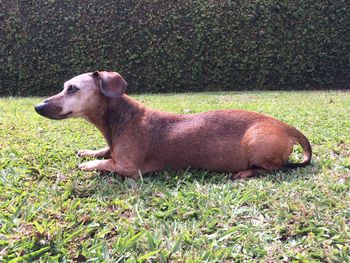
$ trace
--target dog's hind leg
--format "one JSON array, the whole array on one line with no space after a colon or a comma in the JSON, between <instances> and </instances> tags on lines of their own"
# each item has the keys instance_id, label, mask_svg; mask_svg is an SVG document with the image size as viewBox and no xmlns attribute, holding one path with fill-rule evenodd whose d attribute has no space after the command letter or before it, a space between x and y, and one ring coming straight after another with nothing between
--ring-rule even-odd
<instances>
[{"instance_id":1,"label":"dog's hind leg","mask_svg":"<svg viewBox=\"0 0 350 263\"><path fill-rule=\"evenodd\" d=\"M257 175L261 171L273 172L282 168L287 161L293 149L294 139L286 133L286 129L283 125L267 122L265 123L257 123L247 130L243 138L242 143L248 155L249 163L249 167L245 170L239 172L232 177L234 179L241 179Z\"/></svg>"},{"instance_id":2,"label":"dog's hind leg","mask_svg":"<svg viewBox=\"0 0 350 263\"><path fill-rule=\"evenodd\" d=\"M77 153L78 156L81 157L93 157L97 158L99 157L106 158L110 158L111 156L110 148L108 147L98 150L89 150L83 149L85 150L79 150Z\"/></svg>"},{"instance_id":3,"label":"dog's hind leg","mask_svg":"<svg viewBox=\"0 0 350 263\"><path fill-rule=\"evenodd\" d=\"M258 164L255 164L249 169L242 171L239 172L232 176L231 179L235 180L236 179L243 179L251 177L256 176L260 173L259 172L265 171L266 172L272 172L281 169L283 165L283 162L278 160L262 160L259 162L256 163Z\"/></svg>"},{"instance_id":4,"label":"dog's hind leg","mask_svg":"<svg viewBox=\"0 0 350 263\"><path fill-rule=\"evenodd\" d=\"M254 168L250 169L242 171L241 171L235 174L231 177L232 180L241 179L243 179L255 176L258 174L257 170Z\"/></svg>"}]
</instances>

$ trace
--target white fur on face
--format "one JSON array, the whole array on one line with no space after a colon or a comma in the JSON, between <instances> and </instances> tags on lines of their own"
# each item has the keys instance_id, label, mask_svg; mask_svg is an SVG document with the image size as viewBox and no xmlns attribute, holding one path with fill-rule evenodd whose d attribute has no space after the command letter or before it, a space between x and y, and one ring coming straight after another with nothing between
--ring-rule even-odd
<instances>
[{"instance_id":1,"label":"white fur on face","mask_svg":"<svg viewBox=\"0 0 350 263\"><path fill-rule=\"evenodd\" d=\"M62 100L61 104L62 110L61 114L66 114L71 113L69 117L85 117L84 113L90 108L96 105L98 98L99 87L97 87L91 74L92 73L86 73L77 76L65 82L63 91L57 95L62 95ZM79 90L71 94L66 92L71 85Z\"/></svg>"}]
</instances>

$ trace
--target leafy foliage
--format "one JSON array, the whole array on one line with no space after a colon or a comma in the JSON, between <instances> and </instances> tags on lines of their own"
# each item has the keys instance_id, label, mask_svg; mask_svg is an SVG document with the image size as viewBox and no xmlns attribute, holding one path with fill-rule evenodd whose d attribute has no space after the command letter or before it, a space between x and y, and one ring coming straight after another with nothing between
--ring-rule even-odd
<instances>
[{"instance_id":1,"label":"leafy foliage","mask_svg":"<svg viewBox=\"0 0 350 263\"><path fill-rule=\"evenodd\" d=\"M166 95L140 95L135 97L150 107L179 113L231 108L252 110L268 114L297 127L307 135L313 146L314 155L311 166L291 171L268 174L247 180L229 180L228 175L201 171L169 171L156 173L138 180L123 180L113 173L83 172L76 169L77 164L86 160L79 159L74 153L79 149L97 149L105 146L105 141L97 130L85 121L76 119L60 121L47 120L34 112L33 105L39 102L39 98L22 99L4 98L0 100L0 261L25 262L36 260L40 262L274 262L350 262L350 145L349 130L350 92L226 92ZM294 158L302 154L296 150Z\"/></svg>"},{"instance_id":2,"label":"leafy foliage","mask_svg":"<svg viewBox=\"0 0 350 263\"><path fill-rule=\"evenodd\" d=\"M0 45L1 52L0 63L0 94L27 95L44 95L59 90L64 80L80 73L100 69L119 71L126 78L132 92L151 92L180 91L185 88L190 91L207 90L273 89L310 88L328 86L345 87L349 80L350 53L348 29L350 25L350 10L346 0L329 1L293 0L271 0L267 1L253 0L242 1L192 0L169 1L163 0L138 1L120 0L116 1L56 0L37 1L5 0L1 4L1 18L2 23Z\"/></svg>"}]
</instances>

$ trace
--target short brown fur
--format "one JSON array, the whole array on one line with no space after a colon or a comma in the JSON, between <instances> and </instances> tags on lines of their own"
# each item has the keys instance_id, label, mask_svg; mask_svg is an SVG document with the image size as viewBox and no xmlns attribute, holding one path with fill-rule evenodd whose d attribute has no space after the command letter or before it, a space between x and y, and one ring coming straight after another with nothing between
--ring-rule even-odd
<instances>
[{"instance_id":1,"label":"short brown fur","mask_svg":"<svg viewBox=\"0 0 350 263\"><path fill-rule=\"evenodd\" d=\"M101 170L115 172L122 176L137 178L142 174L167 169L187 169L188 167L213 171L235 173L234 178L244 178L255 175L259 169L273 171L286 167L302 167L310 163L312 152L308 139L297 129L271 117L252 112L240 110L218 110L186 115L175 114L149 109L123 93L127 84L118 73L108 72L94 72L80 75L65 83L65 87L63 91L35 107L38 113L49 118L58 119L70 117L83 117L96 126L105 137L108 147L97 151L85 150L79 151L79 156L103 157L107 160L95 160L81 164L79 168L83 170ZM288 159L296 143L300 143L304 151L304 160L297 164L289 164ZM80 89L72 94L68 90L73 85ZM120 88L118 83L122 83Z\"/></svg>"}]
</instances>

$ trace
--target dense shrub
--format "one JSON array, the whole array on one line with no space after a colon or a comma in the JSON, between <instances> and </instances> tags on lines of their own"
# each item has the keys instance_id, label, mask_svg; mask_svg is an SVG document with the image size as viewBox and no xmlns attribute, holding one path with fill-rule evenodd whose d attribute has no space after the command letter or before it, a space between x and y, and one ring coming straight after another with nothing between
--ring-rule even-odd
<instances>
[{"instance_id":1,"label":"dense shrub","mask_svg":"<svg viewBox=\"0 0 350 263\"><path fill-rule=\"evenodd\" d=\"M222 0L119 0L115 1L79 0L36 0L32 1L16 0L3 0L0 5L1 11L0 48L1 52L0 63L0 94L27 95L46 95L60 90L64 80L83 72L100 69L119 71L126 79L129 84L129 91L138 92L157 92L211 90L269 89L290 89L347 86L350 61L350 39L349 35L350 21L350 8L347 0L324 1L296 0L242 0L238 1Z\"/></svg>"}]
</instances>

